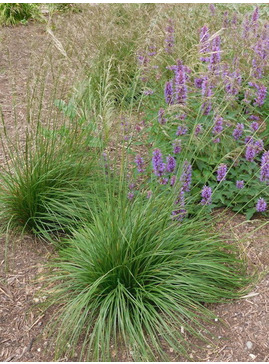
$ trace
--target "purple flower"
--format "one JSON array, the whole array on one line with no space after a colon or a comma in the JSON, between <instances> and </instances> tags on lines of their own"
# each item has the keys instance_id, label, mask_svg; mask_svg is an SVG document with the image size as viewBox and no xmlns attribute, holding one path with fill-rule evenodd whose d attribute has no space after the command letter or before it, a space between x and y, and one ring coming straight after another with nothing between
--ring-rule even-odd
<instances>
[{"instance_id":1,"label":"purple flower","mask_svg":"<svg viewBox=\"0 0 269 364\"><path fill-rule=\"evenodd\" d=\"M207 186L204 186L201 192L202 199L201 202L202 205L208 205L212 203L212 191L211 187Z\"/></svg>"},{"instance_id":2,"label":"purple flower","mask_svg":"<svg viewBox=\"0 0 269 364\"><path fill-rule=\"evenodd\" d=\"M261 152L263 150L264 146L263 140L261 139L258 140L254 143L256 144L254 144L257 150L257 153Z\"/></svg>"},{"instance_id":3,"label":"purple flower","mask_svg":"<svg viewBox=\"0 0 269 364\"><path fill-rule=\"evenodd\" d=\"M239 93L241 84L242 82L242 77L238 69L237 71L231 72L227 72L223 75L224 77L224 82L226 93L232 95L236 95Z\"/></svg>"},{"instance_id":4,"label":"purple flower","mask_svg":"<svg viewBox=\"0 0 269 364\"><path fill-rule=\"evenodd\" d=\"M138 172L141 173L145 171L144 165L144 161L142 157L140 155L136 155L135 160L135 164L136 162Z\"/></svg>"},{"instance_id":5,"label":"purple flower","mask_svg":"<svg viewBox=\"0 0 269 364\"><path fill-rule=\"evenodd\" d=\"M167 121L166 117L165 119L164 116L165 110L162 108L160 108L158 114L158 122L162 125L166 123Z\"/></svg>"},{"instance_id":6,"label":"purple flower","mask_svg":"<svg viewBox=\"0 0 269 364\"><path fill-rule=\"evenodd\" d=\"M202 93L203 101L202 108L204 115L208 115L210 112L212 108L211 95L212 97L212 86L211 86L207 77L204 77L202 84Z\"/></svg>"},{"instance_id":7,"label":"purple flower","mask_svg":"<svg viewBox=\"0 0 269 364\"><path fill-rule=\"evenodd\" d=\"M128 199L131 200L134 198L134 193L133 192L129 192L127 196Z\"/></svg>"},{"instance_id":8,"label":"purple flower","mask_svg":"<svg viewBox=\"0 0 269 364\"><path fill-rule=\"evenodd\" d=\"M165 47L165 51L170 54L172 53L174 47L175 41L175 35L174 37L175 30L173 24L173 20L171 19L168 20L168 25L166 28L166 35L165 42L166 46Z\"/></svg>"},{"instance_id":9,"label":"purple flower","mask_svg":"<svg viewBox=\"0 0 269 364\"><path fill-rule=\"evenodd\" d=\"M175 158L169 155L166 160L167 160L166 167L166 169L168 173L172 173L175 170L176 166L176 162Z\"/></svg>"},{"instance_id":10,"label":"purple flower","mask_svg":"<svg viewBox=\"0 0 269 364\"><path fill-rule=\"evenodd\" d=\"M215 14L216 9L214 5L215 4L210 4L209 6L211 14L213 17Z\"/></svg>"},{"instance_id":11,"label":"purple flower","mask_svg":"<svg viewBox=\"0 0 269 364\"><path fill-rule=\"evenodd\" d=\"M174 174L172 177L171 175L170 184L172 186L174 186L176 182L176 177Z\"/></svg>"},{"instance_id":12,"label":"purple flower","mask_svg":"<svg viewBox=\"0 0 269 364\"><path fill-rule=\"evenodd\" d=\"M244 141L245 141L245 144L251 143L253 140L252 136L247 136Z\"/></svg>"},{"instance_id":13,"label":"purple flower","mask_svg":"<svg viewBox=\"0 0 269 364\"><path fill-rule=\"evenodd\" d=\"M202 88L202 84L204 79L202 78L196 78L195 77L194 82L195 87L201 89Z\"/></svg>"},{"instance_id":14,"label":"purple flower","mask_svg":"<svg viewBox=\"0 0 269 364\"><path fill-rule=\"evenodd\" d=\"M212 41L211 53L210 58L209 70L213 71L213 72L217 70L221 59L220 46L221 41L220 36L216 36Z\"/></svg>"},{"instance_id":15,"label":"purple flower","mask_svg":"<svg viewBox=\"0 0 269 364\"><path fill-rule=\"evenodd\" d=\"M254 115L250 115L249 118L249 120L253 120L258 121L260 120L259 116Z\"/></svg>"},{"instance_id":16,"label":"purple flower","mask_svg":"<svg viewBox=\"0 0 269 364\"><path fill-rule=\"evenodd\" d=\"M250 139L247 141L247 145L245 153L245 157L247 161L253 161L257 154L263 150L263 143L262 139L255 141L250 137L247 137Z\"/></svg>"},{"instance_id":17,"label":"purple flower","mask_svg":"<svg viewBox=\"0 0 269 364\"><path fill-rule=\"evenodd\" d=\"M209 41L208 41L210 36L208 27L205 25L201 28L200 33L200 52L201 54L205 54L209 53L210 49L209 45ZM209 62L210 58L208 57L201 56L200 59L203 62Z\"/></svg>"},{"instance_id":18,"label":"purple flower","mask_svg":"<svg viewBox=\"0 0 269 364\"><path fill-rule=\"evenodd\" d=\"M261 182L265 182L269 183L269 150L262 155L261 162L260 179Z\"/></svg>"},{"instance_id":19,"label":"purple flower","mask_svg":"<svg viewBox=\"0 0 269 364\"><path fill-rule=\"evenodd\" d=\"M162 185L166 185L168 183L169 179L167 178L162 177L161 179L160 177L159 183Z\"/></svg>"},{"instance_id":20,"label":"purple flower","mask_svg":"<svg viewBox=\"0 0 269 364\"><path fill-rule=\"evenodd\" d=\"M131 190L133 190L135 187L135 183L132 183L127 187Z\"/></svg>"},{"instance_id":21,"label":"purple flower","mask_svg":"<svg viewBox=\"0 0 269 364\"><path fill-rule=\"evenodd\" d=\"M257 6L254 11L252 15L252 22L254 22L254 23L258 21L259 17L259 10L258 6Z\"/></svg>"},{"instance_id":22,"label":"purple flower","mask_svg":"<svg viewBox=\"0 0 269 364\"><path fill-rule=\"evenodd\" d=\"M219 116L217 116L216 115L215 120L214 126L212 130L213 135L216 135L222 132L223 130L223 118Z\"/></svg>"},{"instance_id":23,"label":"purple flower","mask_svg":"<svg viewBox=\"0 0 269 364\"><path fill-rule=\"evenodd\" d=\"M257 90L257 96L255 100L255 105L260 106L262 106L264 104L267 92L267 88L263 85L262 86L261 84Z\"/></svg>"},{"instance_id":24,"label":"purple flower","mask_svg":"<svg viewBox=\"0 0 269 364\"><path fill-rule=\"evenodd\" d=\"M258 130L259 128L259 123L257 122L253 122L253 124L252 122L250 126L251 128L254 132Z\"/></svg>"},{"instance_id":25,"label":"purple flower","mask_svg":"<svg viewBox=\"0 0 269 364\"><path fill-rule=\"evenodd\" d=\"M256 205L256 211L259 212L265 212L267 208L267 204L266 202L263 198L259 198Z\"/></svg>"},{"instance_id":26,"label":"purple flower","mask_svg":"<svg viewBox=\"0 0 269 364\"><path fill-rule=\"evenodd\" d=\"M168 105L174 104L173 103L173 93L174 95L173 86L173 81L168 81L167 83L166 81L164 93L165 97L165 100Z\"/></svg>"},{"instance_id":27,"label":"purple flower","mask_svg":"<svg viewBox=\"0 0 269 364\"><path fill-rule=\"evenodd\" d=\"M217 170L217 181L220 182L224 181L226 179L227 171L227 165L222 163L223 164L220 164Z\"/></svg>"},{"instance_id":28,"label":"purple flower","mask_svg":"<svg viewBox=\"0 0 269 364\"><path fill-rule=\"evenodd\" d=\"M243 134L244 128L244 124L242 123L238 123L236 127L233 132L233 136L235 140L238 140Z\"/></svg>"},{"instance_id":29,"label":"purple flower","mask_svg":"<svg viewBox=\"0 0 269 364\"><path fill-rule=\"evenodd\" d=\"M267 88L264 85L255 83L253 82L249 82L249 85L252 87L256 88L256 96L254 105L258 106L262 106L264 104L267 92Z\"/></svg>"},{"instance_id":30,"label":"purple flower","mask_svg":"<svg viewBox=\"0 0 269 364\"><path fill-rule=\"evenodd\" d=\"M188 132L188 128L185 126L178 126L178 128L176 134L177 136L184 135Z\"/></svg>"},{"instance_id":31,"label":"purple flower","mask_svg":"<svg viewBox=\"0 0 269 364\"><path fill-rule=\"evenodd\" d=\"M176 68L174 72L175 72L174 81L174 87L175 91L174 96L174 103L177 104L183 104L186 102L187 96L187 88L186 83L187 79L185 69L186 68L182 65L180 60L178 60L178 63Z\"/></svg>"},{"instance_id":32,"label":"purple flower","mask_svg":"<svg viewBox=\"0 0 269 364\"><path fill-rule=\"evenodd\" d=\"M202 125L201 124L197 124L195 128L194 134L197 135L201 133L202 131Z\"/></svg>"},{"instance_id":33,"label":"purple flower","mask_svg":"<svg viewBox=\"0 0 269 364\"><path fill-rule=\"evenodd\" d=\"M187 161L185 161L183 165L183 170L182 174L180 178L180 180L183 184L182 187L182 191L186 192L190 191L190 189L192 178L192 168L191 164Z\"/></svg>"},{"instance_id":34,"label":"purple flower","mask_svg":"<svg viewBox=\"0 0 269 364\"><path fill-rule=\"evenodd\" d=\"M213 143L218 144L216 143L220 143L220 138L215 138L211 141L213 141Z\"/></svg>"},{"instance_id":35,"label":"purple flower","mask_svg":"<svg viewBox=\"0 0 269 364\"><path fill-rule=\"evenodd\" d=\"M244 181L242 180L237 180L236 183L236 188L241 189L244 187Z\"/></svg>"},{"instance_id":36,"label":"purple flower","mask_svg":"<svg viewBox=\"0 0 269 364\"><path fill-rule=\"evenodd\" d=\"M161 177L163 174L165 170L165 163L163 163L162 156L162 154L160 150L159 149L155 149L153 152L152 162L154 174L159 177Z\"/></svg>"},{"instance_id":37,"label":"purple flower","mask_svg":"<svg viewBox=\"0 0 269 364\"><path fill-rule=\"evenodd\" d=\"M177 139L176 139L173 144L173 152L174 154L178 154L180 153L182 149L181 144L181 140Z\"/></svg>"},{"instance_id":38,"label":"purple flower","mask_svg":"<svg viewBox=\"0 0 269 364\"><path fill-rule=\"evenodd\" d=\"M253 162L255 157L256 157L257 153L257 150L254 144L250 143L251 144L247 145L245 153L245 158L248 162L249 161Z\"/></svg>"}]
</instances>

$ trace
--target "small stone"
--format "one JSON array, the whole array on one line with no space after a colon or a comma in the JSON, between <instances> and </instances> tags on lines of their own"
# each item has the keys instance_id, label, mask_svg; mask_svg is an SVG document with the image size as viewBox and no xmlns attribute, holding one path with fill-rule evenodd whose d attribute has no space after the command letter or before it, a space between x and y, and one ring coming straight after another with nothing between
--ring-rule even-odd
<instances>
[{"instance_id":1,"label":"small stone","mask_svg":"<svg viewBox=\"0 0 269 364\"><path fill-rule=\"evenodd\" d=\"M252 354L249 354L249 355L254 361L256 359L256 355Z\"/></svg>"},{"instance_id":2,"label":"small stone","mask_svg":"<svg viewBox=\"0 0 269 364\"><path fill-rule=\"evenodd\" d=\"M170 347L169 349L170 353L173 353L174 352L173 348Z\"/></svg>"},{"instance_id":3,"label":"small stone","mask_svg":"<svg viewBox=\"0 0 269 364\"><path fill-rule=\"evenodd\" d=\"M253 345L254 344L250 341L247 341L246 344L247 349L250 350L252 349Z\"/></svg>"},{"instance_id":4,"label":"small stone","mask_svg":"<svg viewBox=\"0 0 269 364\"><path fill-rule=\"evenodd\" d=\"M38 348L37 351L40 352L41 352L41 348Z\"/></svg>"},{"instance_id":5,"label":"small stone","mask_svg":"<svg viewBox=\"0 0 269 364\"><path fill-rule=\"evenodd\" d=\"M214 321L217 322L218 320L218 318L215 318Z\"/></svg>"}]
</instances>

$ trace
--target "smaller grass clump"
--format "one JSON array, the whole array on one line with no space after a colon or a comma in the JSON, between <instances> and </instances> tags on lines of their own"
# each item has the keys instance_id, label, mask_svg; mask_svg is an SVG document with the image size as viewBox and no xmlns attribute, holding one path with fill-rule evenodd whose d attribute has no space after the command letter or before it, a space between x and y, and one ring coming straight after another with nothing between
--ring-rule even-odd
<instances>
[{"instance_id":1,"label":"smaller grass clump","mask_svg":"<svg viewBox=\"0 0 269 364\"><path fill-rule=\"evenodd\" d=\"M97 149L86 148L81 137L75 143L75 138L58 138L56 131L52 132L52 137L43 137L40 130L34 140L34 146L29 140L26 144L25 154L16 149L13 155L10 151L10 158L5 169L0 174L1 187L0 192L0 200L1 208L0 219L3 230L14 230L18 232L30 232L47 239L51 237L58 238L64 234L70 233L70 229L76 227L81 221L89 218L89 211L92 196L97 192L93 189L98 180L103 180L102 165L98 163L99 153Z\"/></svg>"},{"instance_id":2,"label":"smaller grass clump","mask_svg":"<svg viewBox=\"0 0 269 364\"><path fill-rule=\"evenodd\" d=\"M0 24L7 25L15 25L20 23L23 24L27 23L27 20L38 17L40 14L39 5L37 4L23 3L4 3L0 4Z\"/></svg>"},{"instance_id":3,"label":"smaller grass clump","mask_svg":"<svg viewBox=\"0 0 269 364\"><path fill-rule=\"evenodd\" d=\"M125 193L115 191L107 194L107 199L100 200L99 211L92 211L92 221L74 233L73 237L65 242L65 247L52 265L52 275L49 279L50 285L50 304L59 308L52 320L51 333L56 336L56 353L57 359L64 353L71 357L77 349L81 352L80 360L111 360L111 347L113 347L113 359L118 358L125 351L136 360L167 359L165 348L172 347L176 353L187 355L187 333L203 338L202 330L206 321L215 317L203 304L212 303L239 297L250 280L246 275L244 260L240 259L236 247L223 241L215 234L209 232L211 226L206 226L205 221L187 221L181 224L171 218L172 203L166 198L147 199L139 198L129 202ZM184 328L185 335L181 333L180 327Z\"/></svg>"}]
</instances>

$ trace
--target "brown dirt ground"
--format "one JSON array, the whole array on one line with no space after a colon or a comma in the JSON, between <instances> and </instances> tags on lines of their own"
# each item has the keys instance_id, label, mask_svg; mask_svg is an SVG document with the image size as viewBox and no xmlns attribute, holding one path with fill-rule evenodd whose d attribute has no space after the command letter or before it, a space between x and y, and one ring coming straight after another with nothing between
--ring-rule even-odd
<instances>
[{"instance_id":1,"label":"brown dirt ground","mask_svg":"<svg viewBox=\"0 0 269 364\"><path fill-rule=\"evenodd\" d=\"M239 215L234 218L231 212L226 212L223 216L223 222L218 224L219 230L225 222L229 227L229 234L237 240L244 234L249 233L248 238L244 240L243 247L251 265L257 267L259 271L263 273L248 297L226 303L210 306L216 316L216 320L208 327L218 339L211 344L203 344L190 337L191 350L191 358L196 361L225 361L266 362L269 358L269 277L268 273L269 263L268 247L269 243L269 224L265 225L265 221L259 219L244 223L244 217ZM30 236L10 239L7 250L6 238L2 237L0 241L0 361L53 361L53 349L46 350L50 343L44 331L45 326L50 317L50 311L44 314L38 305L40 298L37 294L43 283L37 278L45 270L44 265L53 253L53 249L45 243L35 240ZM48 38L44 24L31 24L25 27L5 28L0 29L0 53L0 103L4 113L7 124L16 132L12 112L12 92L11 71L16 74L16 89L19 120L22 128L25 115L25 103L26 85L30 70L32 55L46 49ZM171 350L171 361L185 361L180 357L176 357ZM4 162L3 150L0 154L0 165ZM128 355L123 353L122 361L130 360ZM76 360L76 356L72 358L63 358L59 361Z\"/></svg>"}]
</instances>

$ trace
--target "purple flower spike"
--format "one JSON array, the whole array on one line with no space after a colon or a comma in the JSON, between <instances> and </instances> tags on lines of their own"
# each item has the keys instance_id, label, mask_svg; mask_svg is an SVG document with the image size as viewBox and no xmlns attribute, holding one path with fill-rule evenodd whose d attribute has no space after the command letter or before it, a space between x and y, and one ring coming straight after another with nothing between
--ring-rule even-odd
<instances>
[{"instance_id":1,"label":"purple flower spike","mask_svg":"<svg viewBox=\"0 0 269 364\"><path fill-rule=\"evenodd\" d=\"M174 103L179 104L183 104L186 102L187 96L187 88L186 83L187 77L185 71L185 67L181 65L178 65L176 70L175 73L174 81L175 93L175 98Z\"/></svg>"},{"instance_id":2,"label":"purple flower spike","mask_svg":"<svg viewBox=\"0 0 269 364\"><path fill-rule=\"evenodd\" d=\"M269 184L269 150L262 155L261 162L260 179L261 182L267 182L265 183Z\"/></svg>"},{"instance_id":3,"label":"purple flower spike","mask_svg":"<svg viewBox=\"0 0 269 364\"><path fill-rule=\"evenodd\" d=\"M244 186L244 181L242 180L237 180L236 183L236 188L238 189L242 189Z\"/></svg>"},{"instance_id":4,"label":"purple flower spike","mask_svg":"<svg viewBox=\"0 0 269 364\"><path fill-rule=\"evenodd\" d=\"M208 115L210 112L212 108L212 104L211 99L213 93L212 90L212 84L211 86L207 77L204 77L202 84L202 91L203 101L202 108L204 115Z\"/></svg>"},{"instance_id":5,"label":"purple flower spike","mask_svg":"<svg viewBox=\"0 0 269 364\"><path fill-rule=\"evenodd\" d=\"M222 181L226 180L227 170L227 165L222 163L223 164L220 164L217 170L217 180L218 182L222 182Z\"/></svg>"},{"instance_id":6,"label":"purple flower spike","mask_svg":"<svg viewBox=\"0 0 269 364\"><path fill-rule=\"evenodd\" d=\"M256 205L256 211L259 212L265 212L267 208L267 204L266 202L263 198L259 198Z\"/></svg>"},{"instance_id":7,"label":"purple flower spike","mask_svg":"<svg viewBox=\"0 0 269 364\"><path fill-rule=\"evenodd\" d=\"M253 124L252 122L250 126L251 128L254 132L258 130L259 128L259 123L257 122L253 122Z\"/></svg>"},{"instance_id":8,"label":"purple flower spike","mask_svg":"<svg viewBox=\"0 0 269 364\"><path fill-rule=\"evenodd\" d=\"M135 159L135 162L137 166L137 169L139 173L143 173L145 170L144 166L144 162L143 158L139 155L137 155Z\"/></svg>"},{"instance_id":9,"label":"purple flower spike","mask_svg":"<svg viewBox=\"0 0 269 364\"><path fill-rule=\"evenodd\" d=\"M175 185L176 181L176 177L177 176L173 175L170 180L170 185L173 186Z\"/></svg>"},{"instance_id":10,"label":"purple flower spike","mask_svg":"<svg viewBox=\"0 0 269 364\"><path fill-rule=\"evenodd\" d=\"M233 132L233 136L235 140L236 140L240 139L243 134L244 128L244 124L242 123L238 123L236 127Z\"/></svg>"},{"instance_id":11,"label":"purple flower spike","mask_svg":"<svg viewBox=\"0 0 269 364\"><path fill-rule=\"evenodd\" d=\"M196 135L196 136L202 132L202 125L201 124L197 124L195 128L194 134Z\"/></svg>"},{"instance_id":12,"label":"purple flower spike","mask_svg":"<svg viewBox=\"0 0 269 364\"><path fill-rule=\"evenodd\" d=\"M196 88L201 89L202 88L203 78L195 78L194 80L194 84Z\"/></svg>"},{"instance_id":13,"label":"purple flower spike","mask_svg":"<svg viewBox=\"0 0 269 364\"><path fill-rule=\"evenodd\" d=\"M176 161L174 157L170 156L167 157L166 169L168 173L172 173L175 170L176 166Z\"/></svg>"},{"instance_id":14,"label":"purple flower spike","mask_svg":"<svg viewBox=\"0 0 269 364\"><path fill-rule=\"evenodd\" d=\"M209 45L209 41L208 41L210 36L208 27L205 25L201 28L200 33L200 53L204 55L205 54L209 53L210 49ZM203 62L209 62L210 58L209 57L201 56L200 59Z\"/></svg>"},{"instance_id":15,"label":"purple flower spike","mask_svg":"<svg viewBox=\"0 0 269 364\"><path fill-rule=\"evenodd\" d=\"M212 131L213 135L216 135L222 132L223 130L223 118L219 116L218 115L215 119L215 123L213 128Z\"/></svg>"},{"instance_id":16,"label":"purple flower spike","mask_svg":"<svg viewBox=\"0 0 269 364\"><path fill-rule=\"evenodd\" d=\"M245 155L245 159L248 161L253 162L255 157L256 157L257 153L257 149L256 149L254 144L249 144L246 148Z\"/></svg>"},{"instance_id":17,"label":"purple flower spike","mask_svg":"<svg viewBox=\"0 0 269 364\"><path fill-rule=\"evenodd\" d=\"M221 40L219 35L212 40L212 45L210 59L209 70L214 72L215 71L217 70L221 59L220 46Z\"/></svg>"},{"instance_id":18,"label":"purple flower spike","mask_svg":"<svg viewBox=\"0 0 269 364\"><path fill-rule=\"evenodd\" d=\"M176 139L173 144L173 153L175 154L179 154L182 150L181 144L181 140L177 139Z\"/></svg>"},{"instance_id":19,"label":"purple flower spike","mask_svg":"<svg viewBox=\"0 0 269 364\"><path fill-rule=\"evenodd\" d=\"M165 163L163 163L162 156L162 154L160 150L159 149L155 149L153 152L152 162L154 174L159 177L161 177L163 174L165 170Z\"/></svg>"},{"instance_id":20,"label":"purple flower spike","mask_svg":"<svg viewBox=\"0 0 269 364\"><path fill-rule=\"evenodd\" d=\"M173 87L173 81L170 81L166 82L164 93L165 97L166 104L167 103L169 105L173 104L173 96L174 92Z\"/></svg>"},{"instance_id":21,"label":"purple flower spike","mask_svg":"<svg viewBox=\"0 0 269 364\"><path fill-rule=\"evenodd\" d=\"M182 191L186 192L190 191L190 189L192 178L192 168L191 164L187 161L185 161L183 167L183 172L180 178L180 180L183 184L182 189Z\"/></svg>"},{"instance_id":22,"label":"purple flower spike","mask_svg":"<svg viewBox=\"0 0 269 364\"><path fill-rule=\"evenodd\" d=\"M252 17L252 22L254 23L258 21L259 17L259 10L258 6L257 6L254 11Z\"/></svg>"},{"instance_id":23,"label":"purple flower spike","mask_svg":"<svg viewBox=\"0 0 269 364\"><path fill-rule=\"evenodd\" d=\"M178 128L176 134L177 136L184 135L188 132L188 128L185 126L178 126Z\"/></svg>"},{"instance_id":24,"label":"purple flower spike","mask_svg":"<svg viewBox=\"0 0 269 364\"><path fill-rule=\"evenodd\" d=\"M162 185L167 185L169 180L170 179L166 178L162 177L161 179L160 177L159 183Z\"/></svg>"},{"instance_id":25,"label":"purple flower spike","mask_svg":"<svg viewBox=\"0 0 269 364\"><path fill-rule=\"evenodd\" d=\"M267 88L262 84L258 84L253 82L249 82L249 85L252 87L256 88L256 96L254 105L262 107L261 106L264 104L267 92Z\"/></svg>"},{"instance_id":26,"label":"purple flower spike","mask_svg":"<svg viewBox=\"0 0 269 364\"><path fill-rule=\"evenodd\" d=\"M211 187L207 186L204 186L201 193L202 198L201 203L203 205L210 205L212 202L212 191Z\"/></svg>"},{"instance_id":27,"label":"purple flower spike","mask_svg":"<svg viewBox=\"0 0 269 364\"><path fill-rule=\"evenodd\" d=\"M165 47L165 51L170 54L174 51L173 50L175 43L175 30L173 25L173 21L174 20L170 19L168 20L168 24L166 28L166 35L165 42L166 46Z\"/></svg>"}]
</instances>

